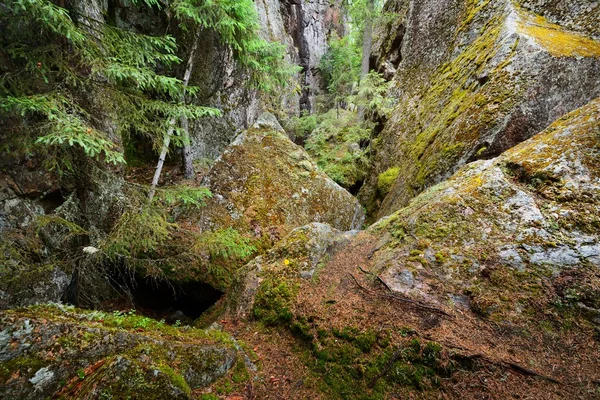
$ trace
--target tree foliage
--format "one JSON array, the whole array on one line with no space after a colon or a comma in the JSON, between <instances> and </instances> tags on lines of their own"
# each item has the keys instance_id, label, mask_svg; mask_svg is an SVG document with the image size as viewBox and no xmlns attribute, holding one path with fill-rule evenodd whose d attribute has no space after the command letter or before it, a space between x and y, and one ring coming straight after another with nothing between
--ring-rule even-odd
<instances>
[{"instance_id":1,"label":"tree foliage","mask_svg":"<svg viewBox=\"0 0 600 400\"><path fill-rule=\"evenodd\" d=\"M52 148L80 148L85 155L112 163L124 163L119 143L122 138L134 133L149 138L158 151L170 120L184 117L189 120L221 114L216 109L182 103L184 93L189 99L199 91L197 87L185 87L180 79L157 71L170 71L181 61L177 54L177 40L171 35L152 36L126 30L79 13L73 8L63 8L49 0L10 0L0 5L0 20L3 27L0 36L0 118L9 121L10 136L28 135L30 141ZM132 3L139 8L154 7L175 15L185 29L202 29L214 31L223 43L230 48L241 66L245 67L257 87L268 90L286 83L294 71L283 60L284 51L281 45L267 42L258 36L258 20L252 0L176 0L167 5L157 0L137 0ZM173 139L174 145L182 145L181 130L177 127Z\"/></svg>"}]
</instances>

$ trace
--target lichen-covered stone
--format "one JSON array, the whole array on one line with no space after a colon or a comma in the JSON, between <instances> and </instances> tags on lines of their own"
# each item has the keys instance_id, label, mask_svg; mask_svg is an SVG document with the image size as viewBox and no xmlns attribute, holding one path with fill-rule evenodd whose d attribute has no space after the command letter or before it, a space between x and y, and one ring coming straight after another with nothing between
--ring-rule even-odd
<instances>
[{"instance_id":1,"label":"lichen-covered stone","mask_svg":"<svg viewBox=\"0 0 600 400\"><path fill-rule=\"evenodd\" d=\"M176 328L163 325L151 319L130 314L108 314L91 311L84 311L61 305L49 304L0 313L0 397L8 399L76 398L137 399L190 399L193 390L207 386L226 373L236 362L237 352L233 343L225 334L189 328Z\"/></svg>"},{"instance_id":2,"label":"lichen-covered stone","mask_svg":"<svg viewBox=\"0 0 600 400\"><path fill-rule=\"evenodd\" d=\"M394 77L399 104L381 135L373 170L359 197L372 216L382 217L407 204L409 200L426 188L447 178L462 165L474 160L491 158L541 131L557 119L600 95L600 43L586 30L570 31L568 20L576 20L563 11L555 13L551 21L538 14L550 7L539 3L525 7L514 1L398 1L395 7L398 11L398 19L390 25L405 27L399 50L401 59ZM377 188L377 176L391 167L401 167L401 172L389 193L380 193ZM598 25L598 13L594 13L595 5L577 5L588 20L586 26ZM388 48L391 44L375 47L377 57L389 61Z\"/></svg>"},{"instance_id":3,"label":"lichen-covered stone","mask_svg":"<svg viewBox=\"0 0 600 400\"><path fill-rule=\"evenodd\" d=\"M405 208L369 228L375 234L390 233L390 239L374 256L374 267L392 288L434 302L445 303L448 295L467 294L475 304L484 297L489 300L498 295L493 302L498 308L485 307L488 313L504 315L516 312L518 303L535 296L548 296L538 279L552 281L560 276L569 275L575 272L594 275L600 271L597 255L600 239L598 235L600 223L600 179L598 146L600 113L600 98L559 120L546 130L494 159L469 164L447 181L434 187L417 197ZM481 279L489 273L503 275L502 281ZM410 285L404 277L407 271L411 272ZM439 286L433 282L443 282L444 291L440 292ZM427 257L427 253L436 254L433 259ZM513 287L512 281L522 283Z\"/></svg>"},{"instance_id":4,"label":"lichen-covered stone","mask_svg":"<svg viewBox=\"0 0 600 400\"><path fill-rule=\"evenodd\" d=\"M266 128L252 128L240 135L216 162L208 174L204 182L214 194L199 214L190 215L191 221L196 221L201 227L212 230L228 227L233 227L244 235L248 235L256 240L265 240L269 246L289 233L293 229L314 222L328 223L336 229L345 230L357 229L361 227L364 217L362 209L357 200L318 169L305 150L290 141L284 133Z\"/></svg>"},{"instance_id":5,"label":"lichen-covered stone","mask_svg":"<svg viewBox=\"0 0 600 400\"><path fill-rule=\"evenodd\" d=\"M328 254L348 243L357 231L342 232L326 224L314 223L293 230L273 248L265 254L257 257L238 271L238 281L231 290L234 300L230 306L231 313L237 317L242 318L252 317L254 313L272 322L280 318L285 318L286 312L286 306L290 306L295 299L294 282L300 280L310 280L320 273L320 269L326 264ZM268 310L261 310L261 295L274 290L289 304L280 304L281 309L274 309L267 304ZM259 305L254 308L258 299Z\"/></svg>"},{"instance_id":6,"label":"lichen-covered stone","mask_svg":"<svg viewBox=\"0 0 600 400\"><path fill-rule=\"evenodd\" d=\"M523 7L528 9L546 18L552 22L560 25L567 29L583 33L600 40L600 3L593 1L550 0L520 0L519 4Z\"/></svg>"}]
</instances>

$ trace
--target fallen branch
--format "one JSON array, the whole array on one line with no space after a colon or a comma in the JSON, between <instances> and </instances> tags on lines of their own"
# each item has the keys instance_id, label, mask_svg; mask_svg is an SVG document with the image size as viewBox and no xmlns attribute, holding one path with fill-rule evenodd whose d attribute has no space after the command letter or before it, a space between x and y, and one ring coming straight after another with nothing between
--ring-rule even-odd
<instances>
[{"instance_id":1,"label":"fallen branch","mask_svg":"<svg viewBox=\"0 0 600 400\"><path fill-rule=\"evenodd\" d=\"M392 298L403 302L411 304L419 308L446 316L450 319L454 319L454 316L438 308L424 304L418 301L402 296L395 294L385 281L375 274L369 271L364 270L363 268L359 266L359 270L364 273L372 276L386 288L389 293L379 294L381 296ZM358 283L355 277L353 276L354 280ZM369 290L372 294L374 292ZM363 286L363 289L367 290L369 289L365 289Z\"/></svg>"},{"instance_id":2,"label":"fallen branch","mask_svg":"<svg viewBox=\"0 0 600 400\"><path fill-rule=\"evenodd\" d=\"M501 361L503 360L497 361L493 360L479 353L466 356L467 358L472 359L478 359L490 364L502 367L513 371L523 375L543 378L544 379L557 384L563 384L555 378L540 373L522 366L513 362Z\"/></svg>"},{"instance_id":3,"label":"fallen branch","mask_svg":"<svg viewBox=\"0 0 600 400\"><path fill-rule=\"evenodd\" d=\"M350 275L358 287L364 291L371 294L375 294L372 290L368 289L359 283L355 276L353 274L349 273L347 274Z\"/></svg>"},{"instance_id":4,"label":"fallen branch","mask_svg":"<svg viewBox=\"0 0 600 400\"><path fill-rule=\"evenodd\" d=\"M388 373L392 368L394 364L398 359L402 353L402 349L398 348L394 353L390 359L386 364L381 372L370 382L369 387L370 388L372 389L381 378L388 374Z\"/></svg>"}]
</instances>

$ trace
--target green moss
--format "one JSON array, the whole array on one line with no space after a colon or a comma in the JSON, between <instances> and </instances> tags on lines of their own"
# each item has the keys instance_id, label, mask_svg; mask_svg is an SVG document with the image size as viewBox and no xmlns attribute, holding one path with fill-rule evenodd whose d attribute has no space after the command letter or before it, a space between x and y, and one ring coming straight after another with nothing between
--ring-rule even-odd
<instances>
[{"instance_id":1,"label":"green moss","mask_svg":"<svg viewBox=\"0 0 600 400\"><path fill-rule=\"evenodd\" d=\"M260 321L268 325L275 325L289 323L292 319L292 305L297 292L297 286L284 280L274 279L268 279L262 283L256 295L253 312L255 317Z\"/></svg>"},{"instance_id":2,"label":"green moss","mask_svg":"<svg viewBox=\"0 0 600 400\"><path fill-rule=\"evenodd\" d=\"M452 371L442 366L441 357L441 348L438 344L429 342L423 346L418 340L411 340L394 347L378 345L369 338L368 345L361 348L361 339L357 340L356 328L345 328L341 330L332 330L335 340L330 339L316 342L312 352L305 357L313 372L323 377L320 383L321 390L332 398L357 399L382 399L395 388L409 388L421 390L429 390L438 387L440 376L448 376ZM364 356L366 348L369 348L369 356Z\"/></svg>"},{"instance_id":3,"label":"green moss","mask_svg":"<svg viewBox=\"0 0 600 400\"><path fill-rule=\"evenodd\" d=\"M156 368L166 375L169 379L172 384L179 389L188 396L190 396L192 391L185 379L182 375L174 371L169 365L165 364L161 364Z\"/></svg>"},{"instance_id":4,"label":"green moss","mask_svg":"<svg viewBox=\"0 0 600 400\"><path fill-rule=\"evenodd\" d=\"M297 337L308 342L312 341L313 337L310 324L307 322L306 318L300 317L295 320L290 326L291 332Z\"/></svg>"},{"instance_id":5,"label":"green moss","mask_svg":"<svg viewBox=\"0 0 600 400\"><path fill-rule=\"evenodd\" d=\"M436 252L438 253L435 253L435 258L437 262L442 264L446 262L448 260L447 256L444 253L440 252Z\"/></svg>"},{"instance_id":6,"label":"green moss","mask_svg":"<svg viewBox=\"0 0 600 400\"><path fill-rule=\"evenodd\" d=\"M244 361L240 357L236 363L234 368L233 369L231 378L233 382L238 384L246 382L249 380L250 376L245 365Z\"/></svg>"},{"instance_id":7,"label":"green moss","mask_svg":"<svg viewBox=\"0 0 600 400\"><path fill-rule=\"evenodd\" d=\"M392 167L382 173L378 177L377 184L377 188L382 197L385 197L397 179L400 173L400 167Z\"/></svg>"},{"instance_id":8,"label":"green moss","mask_svg":"<svg viewBox=\"0 0 600 400\"><path fill-rule=\"evenodd\" d=\"M28 355L9 360L0 362L0 382L4 382L8 381L13 373L17 372L29 374L32 376L35 372L49 364L49 362L42 359L36 355Z\"/></svg>"}]
</instances>

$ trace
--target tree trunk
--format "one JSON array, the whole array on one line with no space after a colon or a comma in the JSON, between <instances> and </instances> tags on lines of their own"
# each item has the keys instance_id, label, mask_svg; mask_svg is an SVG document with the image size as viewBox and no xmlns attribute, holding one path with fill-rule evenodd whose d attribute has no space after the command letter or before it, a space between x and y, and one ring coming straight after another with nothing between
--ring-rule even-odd
<instances>
[{"instance_id":1,"label":"tree trunk","mask_svg":"<svg viewBox=\"0 0 600 400\"><path fill-rule=\"evenodd\" d=\"M362 64L360 77L361 81L365 75L369 73L370 69L370 56L372 45L372 31L373 27L374 7L374 0L367 0L367 8L365 18L364 34L363 39L362 60Z\"/></svg>"},{"instance_id":2,"label":"tree trunk","mask_svg":"<svg viewBox=\"0 0 600 400\"><path fill-rule=\"evenodd\" d=\"M189 131L189 125L187 117L182 116L180 121L184 136L183 155L184 179L194 179L195 175L191 150L191 147Z\"/></svg>"},{"instance_id":3,"label":"tree trunk","mask_svg":"<svg viewBox=\"0 0 600 400\"><path fill-rule=\"evenodd\" d=\"M169 122L169 127L164 139L163 145L151 186L148 197L148 204L152 203L160 177L171 139L175 126L176 119L172 118ZM193 70L194 60L195 54L198 46L199 32L195 36L193 44L186 67L183 80L184 87L187 87ZM180 101L185 101L185 92Z\"/></svg>"},{"instance_id":4,"label":"tree trunk","mask_svg":"<svg viewBox=\"0 0 600 400\"><path fill-rule=\"evenodd\" d=\"M363 79L370 71L370 56L372 45L372 32L373 28L374 6L375 0L367 0L367 8L365 18L364 32L363 37L362 62L360 76L360 83L362 84ZM364 120L365 109L365 105L360 105L358 109L358 121L361 122Z\"/></svg>"}]
</instances>

